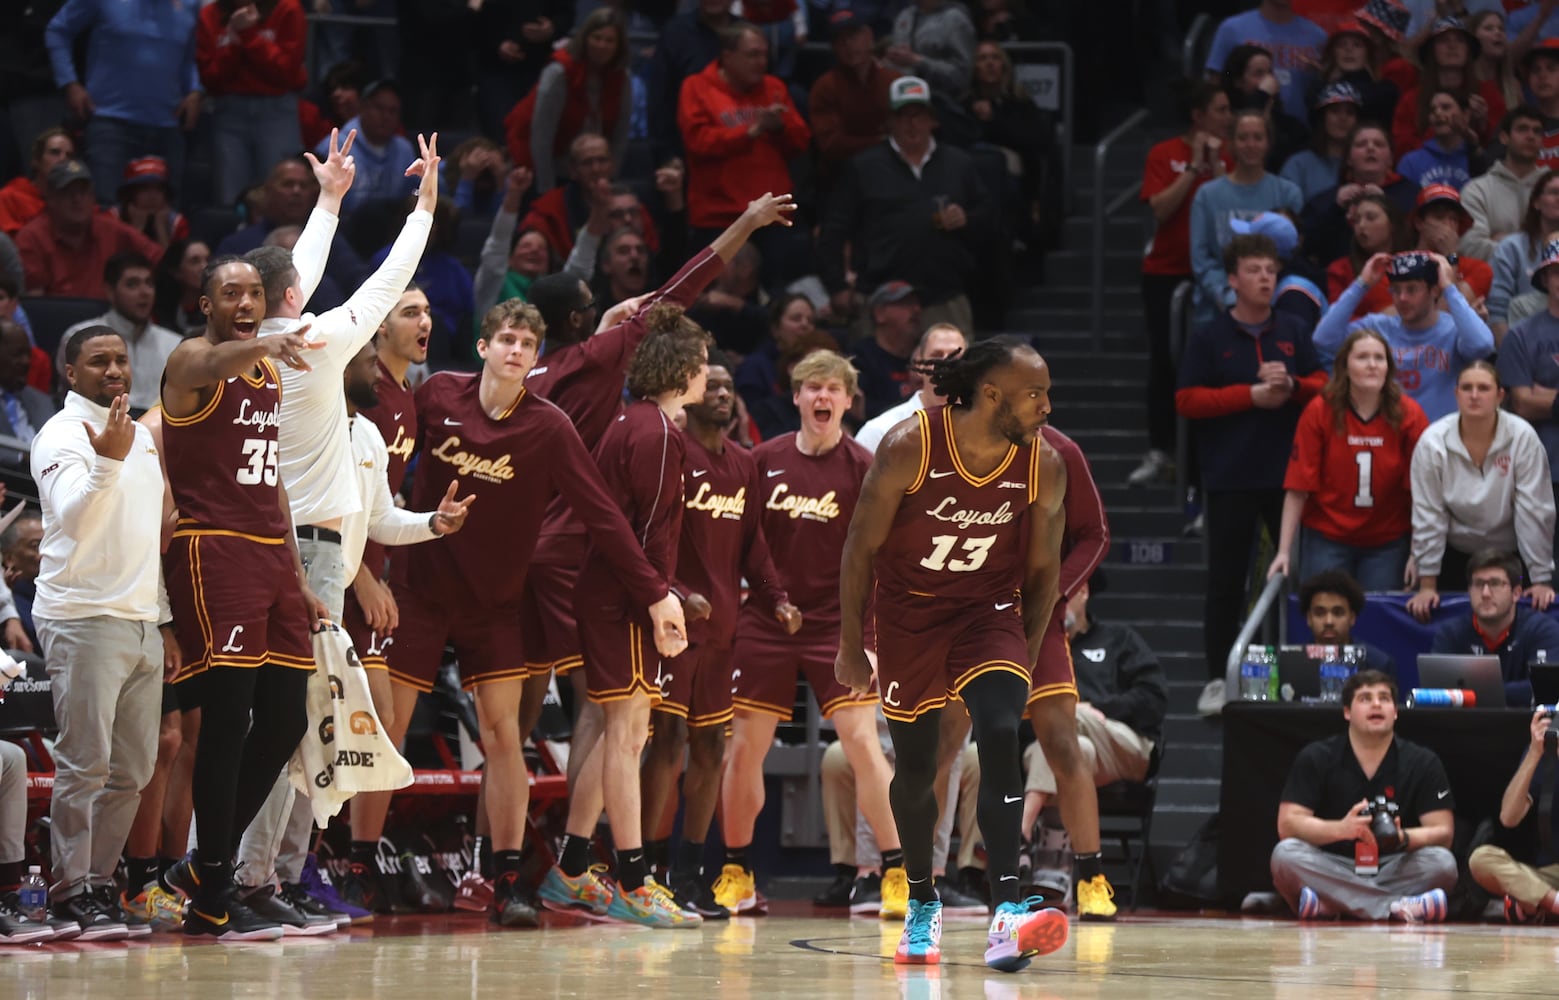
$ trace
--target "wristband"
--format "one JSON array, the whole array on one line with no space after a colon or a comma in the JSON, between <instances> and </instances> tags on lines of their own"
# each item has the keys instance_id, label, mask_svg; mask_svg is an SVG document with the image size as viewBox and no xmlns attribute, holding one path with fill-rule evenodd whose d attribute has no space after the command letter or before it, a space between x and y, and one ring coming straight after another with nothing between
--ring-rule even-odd
<instances>
[{"instance_id":1,"label":"wristband","mask_svg":"<svg viewBox=\"0 0 1559 1000\"><path fill-rule=\"evenodd\" d=\"M430 515L428 522L429 530L436 536L443 537L442 533L438 531L436 526L439 513L435 512Z\"/></svg>"}]
</instances>

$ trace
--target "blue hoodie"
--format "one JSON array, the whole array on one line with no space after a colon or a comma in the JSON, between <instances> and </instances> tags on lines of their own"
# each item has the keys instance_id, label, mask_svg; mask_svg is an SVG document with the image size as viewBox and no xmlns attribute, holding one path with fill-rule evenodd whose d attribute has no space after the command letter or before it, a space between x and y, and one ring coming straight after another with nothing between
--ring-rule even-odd
<instances>
[{"instance_id":1,"label":"blue hoodie","mask_svg":"<svg viewBox=\"0 0 1559 1000\"><path fill-rule=\"evenodd\" d=\"M1347 336L1357 329L1377 330L1393 348L1401 389L1419 403L1431 422L1456 411L1455 386L1460 370L1472 361L1491 356L1496 348L1492 332L1454 285L1441 292L1450 311L1434 310L1434 324L1426 330L1409 330L1398 315L1377 313L1349 323L1366 289L1357 279L1339 297L1314 329L1313 344L1328 369Z\"/></svg>"},{"instance_id":2,"label":"blue hoodie","mask_svg":"<svg viewBox=\"0 0 1559 1000\"><path fill-rule=\"evenodd\" d=\"M199 4L196 0L69 0L47 25L45 38L57 87L83 82L96 107L96 115L151 127L174 128L179 124L174 114L181 100L191 92L202 91L195 63L195 33ZM85 58L86 79L78 80L71 49L78 36L90 29Z\"/></svg>"},{"instance_id":3,"label":"blue hoodie","mask_svg":"<svg viewBox=\"0 0 1559 1000\"><path fill-rule=\"evenodd\" d=\"M1434 184L1448 185L1460 191L1471 178L1468 146L1464 143L1456 151L1446 151L1438 144L1438 139L1432 138L1419 148L1404 155L1397 167L1397 173L1424 188Z\"/></svg>"}]
</instances>

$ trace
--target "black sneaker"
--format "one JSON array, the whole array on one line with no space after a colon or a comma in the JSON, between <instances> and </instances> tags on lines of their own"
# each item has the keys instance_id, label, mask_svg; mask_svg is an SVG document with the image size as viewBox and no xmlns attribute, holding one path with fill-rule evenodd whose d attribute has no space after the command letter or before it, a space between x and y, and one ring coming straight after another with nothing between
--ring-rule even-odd
<instances>
[{"instance_id":1,"label":"black sneaker","mask_svg":"<svg viewBox=\"0 0 1559 1000\"><path fill-rule=\"evenodd\" d=\"M281 925L284 935L289 937L310 936L333 933L336 929L336 921L330 917L306 914L295 908L278 895L276 886L272 883L256 887L238 887L236 897L259 918Z\"/></svg>"},{"instance_id":2,"label":"black sneaker","mask_svg":"<svg viewBox=\"0 0 1559 1000\"><path fill-rule=\"evenodd\" d=\"M278 893L280 898L295 909L307 915L331 920L339 930L349 928L352 919L350 915L331 909L327 903L307 892L301 884L283 882Z\"/></svg>"},{"instance_id":3,"label":"black sneaker","mask_svg":"<svg viewBox=\"0 0 1559 1000\"><path fill-rule=\"evenodd\" d=\"M857 878L853 884L849 902L849 907L851 915L876 916L880 911L882 902L881 891L881 876L874 873Z\"/></svg>"},{"instance_id":4,"label":"black sneaker","mask_svg":"<svg viewBox=\"0 0 1559 1000\"><path fill-rule=\"evenodd\" d=\"M493 900L490 916L492 922L504 927L522 927L533 928L539 926L539 919L534 905L526 899L516 872L505 872L495 880Z\"/></svg>"},{"instance_id":5,"label":"black sneaker","mask_svg":"<svg viewBox=\"0 0 1559 1000\"><path fill-rule=\"evenodd\" d=\"M100 942L122 940L129 937L129 930L124 923L115 919L111 912L104 909L94 893L88 890L68 898L51 903L50 915L58 920L73 922L82 930L77 939L84 942L96 941Z\"/></svg>"},{"instance_id":6,"label":"black sneaker","mask_svg":"<svg viewBox=\"0 0 1559 1000\"><path fill-rule=\"evenodd\" d=\"M936 889L942 904L942 915L947 916L985 916L989 909L985 902L964 892L951 880L939 879L936 884Z\"/></svg>"},{"instance_id":7,"label":"black sneaker","mask_svg":"<svg viewBox=\"0 0 1559 1000\"><path fill-rule=\"evenodd\" d=\"M148 937L154 932L151 922L143 917L128 913L119 905L115 889L108 885L99 885L89 890L97 901L99 908L105 911L113 921L124 925L130 938Z\"/></svg>"},{"instance_id":8,"label":"black sneaker","mask_svg":"<svg viewBox=\"0 0 1559 1000\"><path fill-rule=\"evenodd\" d=\"M711 887L696 875L681 875L672 887L675 901L678 907L688 912L695 913L707 920L725 920L730 918L730 912L716 901Z\"/></svg>"},{"instance_id":9,"label":"black sneaker","mask_svg":"<svg viewBox=\"0 0 1559 1000\"><path fill-rule=\"evenodd\" d=\"M192 860L187 857L173 864L161 877L164 887L169 891L187 900L193 899L200 880L195 872Z\"/></svg>"},{"instance_id":10,"label":"black sneaker","mask_svg":"<svg viewBox=\"0 0 1559 1000\"><path fill-rule=\"evenodd\" d=\"M282 938L285 929L278 923L262 918L237 898L236 889L229 887L215 900L220 906L211 906L210 910L202 909L202 901L192 900L186 911L183 924L183 933L188 937L207 937L223 942L274 941Z\"/></svg>"},{"instance_id":11,"label":"black sneaker","mask_svg":"<svg viewBox=\"0 0 1559 1000\"><path fill-rule=\"evenodd\" d=\"M846 909L851 905L851 892L855 879L854 868L840 867L833 882L821 893L812 899L813 905L822 908Z\"/></svg>"},{"instance_id":12,"label":"black sneaker","mask_svg":"<svg viewBox=\"0 0 1559 1000\"><path fill-rule=\"evenodd\" d=\"M15 945L49 942L56 939L55 931L45 923L30 919L18 907L17 893L9 893L0 894L0 944Z\"/></svg>"},{"instance_id":13,"label":"black sneaker","mask_svg":"<svg viewBox=\"0 0 1559 1000\"><path fill-rule=\"evenodd\" d=\"M347 873L338 880L337 891L344 902L376 914L392 914L394 897L377 867L353 862Z\"/></svg>"}]
</instances>

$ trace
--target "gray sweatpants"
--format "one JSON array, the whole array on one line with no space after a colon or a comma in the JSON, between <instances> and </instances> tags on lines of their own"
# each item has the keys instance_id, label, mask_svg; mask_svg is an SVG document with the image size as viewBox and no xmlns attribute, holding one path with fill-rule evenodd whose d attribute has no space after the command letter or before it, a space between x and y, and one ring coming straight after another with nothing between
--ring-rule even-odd
<instances>
[{"instance_id":1,"label":"gray sweatpants","mask_svg":"<svg viewBox=\"0 0 1559 1000\"><path fill-rule=\"evenodd\" d=\"M1296 838L1286 838L1273 849L1270 865L1275 888L1296 913L1302 887L1313 889L1327 910L1369 921L1387 920L1390 915L1390 904L1403 897L1425 893L1437 888L1450 892L1456 885L1458 874L1455 858L1450 850L1436 846L1421 848L1380 858L1377 876L1367 877L1356 875L1352 859L1330 853Z\"/></svg>"},{"instance_id":2,"label":"gray sweatpants","mask_svg":"<svg viewBox=\"0 0 1559 1000\"><path fill-rule=\"evenodd\" d=\"M291 784L288 768L283 768L264 804L242 836L237 860L244 863L234 877L243 885L256 886L266 884L276 877L286 882L296 882L300 879L313 826L311 806L305 797L297 795ZM340 544L300 538L297 542L310 587L328 608L334 622L342 620L346 582Z\"/></svg>"},{"instance_id":3,"label":"gray sweatpants","mask_svg":"<svg viewBox=\"0 0 1559 1000\"><path fill-rule=\"evenodd\" d=\"M34 619L49 673L59 734L54 751L56 771L51 804L53 885L51 899L75 897L90 884L110 883L139 805L140 792L154 774L162 703L163 643L156 624L100 616L73 620Z\"/></svg>"},{"instance_id":4,"label":"gray sweatpants","mask_svg":"<svg viewBox=\"0 0 1559 1000\"><path fill-rule=\"evenodd\" d=\"M0 863L19 863L25 858L25 832L27 812L27 755L21 746L0 738Z\"/></svg>"}]
</instances>

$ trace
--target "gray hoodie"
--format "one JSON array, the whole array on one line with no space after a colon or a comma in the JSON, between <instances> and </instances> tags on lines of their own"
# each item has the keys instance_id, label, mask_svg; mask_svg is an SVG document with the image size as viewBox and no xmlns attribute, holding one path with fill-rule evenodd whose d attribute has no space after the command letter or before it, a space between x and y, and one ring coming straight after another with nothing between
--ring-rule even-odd
<instances>
[{"instance_id":1,"label":"gray hoodie","mask_svg":"<svg viewBox=\"0 0 1559 1000\"><path fill-rule=\"evenodd\" d=\"M1460 414L1454 411L1433 422L1417 442L1411 465L1413 508L1412 554L1421 575L1438 577L1447 545L1467 555L1488 547L1517 552L1525 563L1532 583L1550 584L1554 575L1553 538L1555 519L1555 502L1547 454L1534 428L1524 419L1507 411L1499 411L1494 440L1481 469L1474 465L1459 432Z\"/></svg>"},{"instance_id":2,"label":"gray hoodie","mask_svg":"<svg viewBox=\"0 0 1559 1000\"><path fill-rule=\"evenodd\" d=\"M1462 204L1474 219L1473 225L1462 238L1458 247L1459 253L1492 263L1498 238L1521 230L1533 187L1545 171L1533 168L1525 178L1519 178L1500 160L1489 168L1486 173L1468 182L1461 191Z\"/></svg>"}]
</instances>

